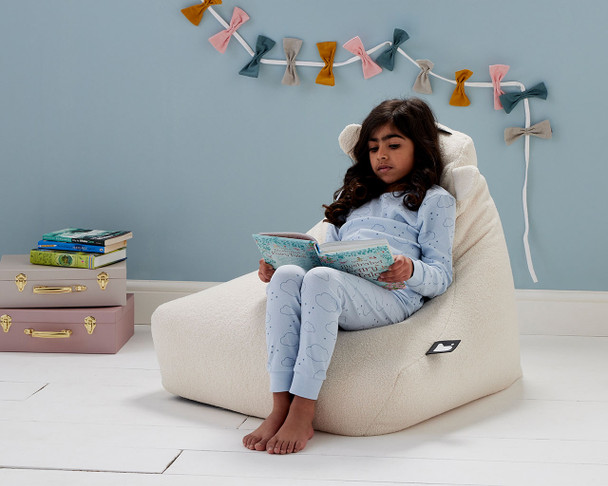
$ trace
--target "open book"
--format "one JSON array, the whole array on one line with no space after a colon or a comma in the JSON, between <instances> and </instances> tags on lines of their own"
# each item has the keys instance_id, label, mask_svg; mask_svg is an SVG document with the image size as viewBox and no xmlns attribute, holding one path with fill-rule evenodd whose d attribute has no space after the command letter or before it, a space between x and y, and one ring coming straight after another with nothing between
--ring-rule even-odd
<instances>
[{"instance_id":1,"label":"open book","mask_svg":"<svg viewBox=\"0 0 608 486\"><path fill-rule=\"evenodd\" d=\"M339 241L320 244L311 236L303 233L262 233L253 235L264 260L275 268L288 264L298 265L307 271L318 266L327 266L362 277L378 285L391 290L399 289L406 287L404 282L391 283L378 281L378 276L385 271L394 261L386 239Z\"/></svg>"}]
</instances>

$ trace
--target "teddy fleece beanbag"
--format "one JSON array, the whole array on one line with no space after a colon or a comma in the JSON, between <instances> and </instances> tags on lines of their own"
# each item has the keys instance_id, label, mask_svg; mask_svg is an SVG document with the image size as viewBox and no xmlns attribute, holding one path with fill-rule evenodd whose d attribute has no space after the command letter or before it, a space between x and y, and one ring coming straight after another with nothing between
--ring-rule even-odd
<instances>
[{"instance_id":1,"label":"teddy fleece beanbag","mask_svg":"<svg viewBox=\"0 0 608 486\"><path fill-rule=\"evenodd\" d=\"M385 327L353 332L340 331L331 363L318 399L314 429L343 435L362 436L385 434L403 429L476 399L505 389L521 376L517 320L513 280L501 222L485 180L476 167L476 154L471 137L441 126L440 141L445 163L440 184L456 198L457 206L453 253L454 281L444 294L425 303L420 310L403 322ZM152 334L165 389L178 396L257 417L265 417L271 412L272 402L266 368L265 322L266 284L260 282L256 271L214 287L161 305L152 315ZM349 155L358 134L358 125L349 125L338 139L342 148ZM308 232L323 242L327 224L320 222Z\"/></svg>"}]
</instances>

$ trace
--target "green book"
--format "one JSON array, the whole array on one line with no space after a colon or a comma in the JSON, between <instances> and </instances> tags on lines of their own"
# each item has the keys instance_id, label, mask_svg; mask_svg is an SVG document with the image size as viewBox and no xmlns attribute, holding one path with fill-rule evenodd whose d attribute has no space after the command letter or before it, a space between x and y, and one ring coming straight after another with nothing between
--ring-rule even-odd
<instances>
[{"instance_id":1,"label":"green book","mask_svg":"<svg viewBox=\"0 0 608 486\"><path fill-rule=\"evenodd\" d=\"M126 259L126 248L105 254L99 254L79 252L33 249L30 252L30 261L32 264L62 267L68 267L88 269L94 269L109 265Z\"/></svg>"}]
</instances>

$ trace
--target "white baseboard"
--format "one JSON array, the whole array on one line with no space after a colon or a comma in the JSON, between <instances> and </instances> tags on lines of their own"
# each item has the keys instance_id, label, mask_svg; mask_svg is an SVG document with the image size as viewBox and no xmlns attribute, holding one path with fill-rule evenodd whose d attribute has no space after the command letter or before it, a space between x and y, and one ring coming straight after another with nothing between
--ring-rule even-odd
<instances>
[{"instance_id":1,"label":"white baseboard","mask_svg":"<svg viewBox=\"0 0 608 486\"><path fill-rule=\"evenodd\" d=\"M168 281L157 281L127 280L127 293L134 293L135 301L135 324L145 324L149 325L151 316L155 309L162 304L191 294L200 291L204 290L220 283L221 282L190 282Z\"/></svg>"},{"instance_id":2,"label":"white baseboard","mask_svg":"<svg viewBox=\"0 0 608 486\"><path fill-rule=\"evenodd\" d=\"M539 334L608 337L608 292L537 290L516 290L516 297L521 334Z\"/></svg>"},{"instance_id":3,"label":"white baseboard","mask_svg":"<svg viewBox=\"0 0 608 486\"><path fill-rule=\"evenodd\" d=\"M521 334L589 336L608 336L608 292L565 291L543 290L516 290L516 298ZM127 291L135 294L135 324L149 324L152 313L161 304L211 287L222 282L192 282L127 280Z\"/></svg>"}]
</instances>

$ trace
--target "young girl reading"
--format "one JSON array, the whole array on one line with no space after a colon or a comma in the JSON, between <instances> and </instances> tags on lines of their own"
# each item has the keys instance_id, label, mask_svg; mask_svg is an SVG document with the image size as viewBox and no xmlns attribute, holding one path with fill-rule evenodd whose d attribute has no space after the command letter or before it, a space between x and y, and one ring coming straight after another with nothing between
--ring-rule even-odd
<instances>
[{"instance_id":1,"label":"young girl reading","mask_svg":"<svg viewBox=\"0 0 608 486\"><path fill-rule=\"evenodd\" d=\"M248 449L278 454L300 452L312 436L315 405L331 359L339 329L349 331L373 328L401 322L418 310L426 299L442 294L452 282L452 247L455 217L455 199L438 185L442 165L435 119L431 109L420 99L386 100L371 111L363 123L354 151L354 164L347 170L343 185L335 194L333 203L325 207L326 220L329 224L327 241L387 238L395 261L378 279L384 282L406 282L406 288L391 291L357 276L326 267L317 267L307 272L298 266L285 265L275 269L260 259L258 274L261 280L268 283L266 322L268 365L274 407L269 416L256 430L244 437L243 443Z\"/></svg>"}]
</instances>

